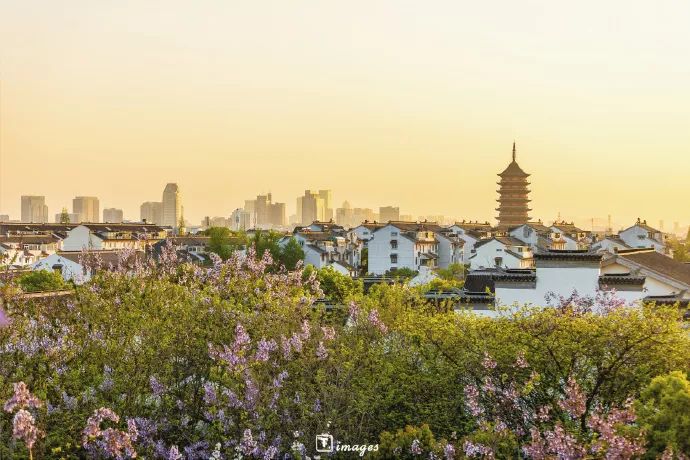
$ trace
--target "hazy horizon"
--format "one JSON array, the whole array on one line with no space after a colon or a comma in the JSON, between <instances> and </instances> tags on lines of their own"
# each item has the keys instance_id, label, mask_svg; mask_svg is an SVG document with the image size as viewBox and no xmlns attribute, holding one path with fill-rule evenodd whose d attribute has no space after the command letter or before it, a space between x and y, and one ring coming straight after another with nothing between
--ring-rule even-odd
<instances>
[{"instance_id":1,"label":"hazy horizon","mask_svg":"<svg viewBox=\"0 0 690 460\"><path fill-rule=\"evenodd\" d=\"M519 164L531 175L532 217L551 221L558 215L579 220L611 214L616 223L631 223L638 217L671 230L674 220L686 226L690 220L682 197L687 190L690 146L690 59L690 5L667 2L526 2L410 1L294 2L75 1L67 3L0 0L0 212L18 219L21 195L46 195L50 219L78 195L99 196L101 208L122 208L126 218L137 219L142 201L159 201L167 181L180 184L186 218L195 225L205 216L226 216L246 200L269 191L294 214L295 198L306 189L332 188L335 208L347 199L353 207L399 206L402 214L451 216L492 221L496 215L496 175L509 163L513 139L517 142Z\"/></svg>"}]
</instances>

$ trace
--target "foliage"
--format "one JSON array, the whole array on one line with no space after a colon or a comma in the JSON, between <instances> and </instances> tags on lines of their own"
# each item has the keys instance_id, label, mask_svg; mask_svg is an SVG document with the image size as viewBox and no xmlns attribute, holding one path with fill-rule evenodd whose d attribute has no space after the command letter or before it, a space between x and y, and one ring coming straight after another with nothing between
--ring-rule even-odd
<instances>
[{"instance_id":1,"label":"foliage","mask_svg":"<svg viewBox=\"0 0 690 460\"><path fill-rule=\"evenodd\" d=\"M362 249L360 259L360 273L363 274L367 274L368 272L368 255L369 251L367 247L366 247Z\"/></svg>"},{"instance_id":2,"label":"foliage","mask_svg":"<svg viewBox=\"0 0 690 460\"><path fill-rule=\"evenodd\" d=\"M65 289L69 286L65 282L60 273L47 270L34 270L19 277L18 282L19 285L24 292L32 292L55 291Z\"/></svg>"},{"instance_id":3,"label":"foliage","mask_svg":"<svg viewBox=\"0 0 690 460\"><path fill-rule=\"evenodd\" d=\"M386 272L386 276L392 278L396 279L400 281L406 281L415 277L419 273L416 271L406 267L396 268L390 270Z\"/></svg>"},{"instance_id":4,"label":"foliage","mask_svg":"<svg viewBox=\"0 0 690 460\"><path fill-rule=\"evenodd\" d=\"M208 251L216 254L223 260L227 260L235 250L240 249L240 242L233 238L231 231L226 227L211 227L204 232L210 237L208 247Z\"/></svg>"},{"instance_id":5,"label":"foliage","mask_svg":"<svg viewBox=\"0 0 690 460\"><path fill-rule=\"evenodd\" d=\"M67 208L63 207L59 218L59 222L64 224L66 223L70 223L70 219L69 214Z\"/></svg>"},{"instance_id":6,"label":"foliage","mask_svg":"<svg viewBox=\"0 0 690 460\"><path fill-rule=\"evenodd\" d=\"M654 458L670 448L675 452L690 453L690 383L684 373L676 371L669 374L656 377L651 382L642 392L640 397L636 404L636 408L641 424L647 432L648 446L649 444L648 458Z\"/></svg>"},{"instance_id":7,"label":"foliage","mask_svg":"<svg viewBox=\"0 0 690 460\"><path fill-rule=\"evenodd\" d=\"M304 260L304 252L302 248L294 237L291 237L285 245L280 249L278 257L281 264L288 270L295 270L300 262Z\"/></svg>"},{"instance_id":8,"label":"foliage","mask_svg":"<svg viewBox=\"0 0 690 460\"><path fill-rule=\"evenodd\" d=\"M314 273L321 289L325 297L333 302L342 304L351 299L354 299L363 294L363 284L361 280L356 280L347 275L341 273L330 267L326 267L318 270L309 264L304 271L304 278L307 279Z\"/></svg>"},{"instance_id":9,"label":"foliage","mask_svg":"<svg viewBox=\"0 0 690 460\"><path fill-rule=\"evenodd\" d=\"M444 280L451 281L459 281L464 280L467 269L467 265L456 263L452 263L454 264L449 264L447 268L439 268L436 272L439 277Z\"/></svg>"},{"instance_id":10,"label":"foliage","mask_svg":"<svg viewBox=\"0 0 690 460\"><path fill-rule=\"evenodd\" d=\"M637 458L644 449L641 429L650 429L650 453L665 449L656 439L674 439L676 452L683 450L683 417L667 431L664 420L685 412L686 385L673 370L689 371L690 342L675 309L657 307L623 308L610 297L601 297L602 309L582 297L565 299L553 308L506 311L496 319L439 310L428 304L419 291L402 284L373 286L367 294L333 270L280 270L266 248L260 259L251 247L245 257L235 252L225 261L215 256L210 268L180 263L168 247L157 265L149 262L111 271L100 271L86 284L76 287L73 297L38 300L14 298L4 304L7 320L0 314L0 398L9 409L0 415L0 458L93 458L142 457L156 459L267 458L302 458L313 453L315 435L328 431L339 442L353 444L380 442L379 458L389 458L398 447L401 455L448 458L510 458L519 452L532 458ZM313 302L327 289L348 304L347 322L329 314Z\"/></svg>"}]
</instances>

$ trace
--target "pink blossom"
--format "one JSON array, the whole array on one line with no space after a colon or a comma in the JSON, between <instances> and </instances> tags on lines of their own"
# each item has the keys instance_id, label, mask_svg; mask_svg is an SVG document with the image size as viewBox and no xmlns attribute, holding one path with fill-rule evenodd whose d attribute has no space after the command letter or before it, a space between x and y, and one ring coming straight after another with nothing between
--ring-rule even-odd
<instances>
[{"instance_id":1,"label":"pink blossom","mask_svg":"<svg viewBox=\"0 0 690 460\"><path fill-rule=\"evenodd\" d=\"M373 309L369 312L368 319L369 323L379 330L380 332L384 334L388 331L387 327L379 317L378 310Z\"/></svg>"},{"instance_id":2,"label":"pink blossom","mask_svg":"<svg viewBox=\"0 0 690 460\"><path fill-rule=\"evenodd\" d=\"M26 385L23 381L21 381L13 384L14 392L11 398L7 400L4 406L4 410L7 412L13 412L15 408L25 409L26 408L36 408L41 407L42 403L38 398L31 394Z\"/></svg>"},{"instance_id":3,"label":"pink blossom","mask_svg":"<svg viewBox=\"0 0 690 460\"><path fill-rule=\"evenodd\" d=\"M28 449L32 449L40 433L36 427L34 418L26 409L20 409L15 415L13 421L13 429L12 436L16 439L22 440L24 442Z\"/></svg>"},{"instance_id":4,"label":"pink blossom","mask_svg":"<svg viewBox=\"0 0 690 460\"><path fill-rule=\"evenodd\" d=\"M586 409L586 397L580 388L576 380L572 376L568 378L568 383L565 390L565 399L559 401L559 406L572 417L575 418L579 417L585 413Z\"/></svg>"},{"instance_id":5,"label":"pink blossom","mask_svg":"<svg viewBox=\"0 0 690 460\"><path fill-rule=\"evenodd\" d=\"M322 326L321 329L323 334L324 340L334 340L336 335L335 330L333 327L329 326Z\"/></svg>"},{"instance_id":6,"label":"pink blossom","mask_svg":"<svg viewBox=\"0 0 690 460\"><path fill-rule=\"evenodd\" d=\"M497 364L498 363L494 360L492 358L489 354L489 353L485 351L484 353L484 357L482 361L482 366L486 369L492 369L496 368Z\"/></svg>"}]
</instances>

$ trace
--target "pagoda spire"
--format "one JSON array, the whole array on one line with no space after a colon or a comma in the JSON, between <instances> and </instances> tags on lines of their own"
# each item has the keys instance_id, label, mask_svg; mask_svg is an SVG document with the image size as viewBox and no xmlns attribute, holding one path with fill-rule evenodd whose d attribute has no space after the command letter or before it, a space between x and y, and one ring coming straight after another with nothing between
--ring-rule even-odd
<instances>
[{"instance_id":1,"label":"pagoda spire","mask_svg":"<svg viewBox=\"0 0 690 460\"><path fill-rule=\"evenodd\" d=\"M516 144L514 140L512 150L512 159L514 163L516 160Z\"/></svg>"}]
</instances>

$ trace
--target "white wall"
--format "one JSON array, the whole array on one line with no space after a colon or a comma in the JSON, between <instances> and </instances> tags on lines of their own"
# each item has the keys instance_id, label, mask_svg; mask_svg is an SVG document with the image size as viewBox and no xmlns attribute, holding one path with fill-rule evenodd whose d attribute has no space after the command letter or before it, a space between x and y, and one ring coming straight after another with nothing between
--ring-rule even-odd
<instances>
[{"instance_id":1,"label":"white wall","mask_svg":"<svg viewBox=\"0 0 690 460\"><path fill-rule=\"evenodd\" d=\"M497 240L492 240L475 248L475 255L469 261L471 270L475 270L483 268L492 268L496 266L495 258L501 257L502 261L500 265L503 268L515 269L524 268L520 265L523 260L505 251L507 248L504 244Z\"/></svg>"},{"instance_id":2,"label":"white wall","mask_svg":"<svg viewBox=\"0 0 690 460\"><path fill-rule=\"evenodd\" d=\"M93 235L89 229L85 225L81 225L74 228L67 233L67 237L63 241L62 246L64 251L80 251L85 249L92 250L99 250L103 249L103 241L99 238Z\"/></svg>"},{"instance_id":3,"label":"white wall","mask_svg":"<svg viewBox=\"0 0 690 460\"><path fill-rule=\"evenodd\" d=\"M57 254L53 254L35 263L32 267L35 270L41 270L54 271L53 266L58 265L62 265L62 276L65 281L73 281L77 284L82 284L90 279L90 273L84 273L83 266L78 263L60 256Z\"/></svg>"},{"instance_id":4,"label":"white wall","mask_svg":"<svg viewBox=\"0 0 690 460\"><path fill-rule=\"evenodd\" d=\"M571 295L575 289L582 296L595 295L598 288L599 268L595 266L591 267L579 267L537 268L536 273L536 288L532 289L524 288L510 288L496 287L496 305L505 305L510 306L514 304L523 305L546 306L546 294L550 292L566 297Z\"/></svg>"},{"instance_id":5,"label":"white wall","mask_svg":"<svg viewBox=\"0 0 690 460\"><path fill-rule=\"evenodd\" d=\"M401 231L392 225L388 225L379 229L374 233L374 237L368 242L368 271L373 274L381 275L392 268L408 268L416 271L415 257L414 242L407 238L401 235ZM398 260L396 264L391 264L390 254L398 254ZM397 240L398 244L397 250L391 249L391 239Z\"/></svg>"}]
</instances>

